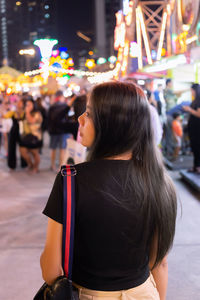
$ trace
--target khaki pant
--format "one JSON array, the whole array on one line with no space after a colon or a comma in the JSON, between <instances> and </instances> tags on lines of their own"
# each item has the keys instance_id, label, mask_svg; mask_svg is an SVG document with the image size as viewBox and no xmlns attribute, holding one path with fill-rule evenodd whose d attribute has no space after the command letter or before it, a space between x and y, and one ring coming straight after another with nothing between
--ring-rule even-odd
<instances>
[{"instance_id":1,"label":"khaki pant","mask_svg":"<svg viewBox=\"0 0 200 300\"><path fill-rule=\"evenodd\" d=\"M79 296L80 300L159 300L160 298L158 292L156 288L156 285L152 275L150 275L148 279L142 284L134 288L126 290L116 291L113 292L111 291L106 292L87 289L74 284L79 290Z\"/></svg>"}]
</instances>

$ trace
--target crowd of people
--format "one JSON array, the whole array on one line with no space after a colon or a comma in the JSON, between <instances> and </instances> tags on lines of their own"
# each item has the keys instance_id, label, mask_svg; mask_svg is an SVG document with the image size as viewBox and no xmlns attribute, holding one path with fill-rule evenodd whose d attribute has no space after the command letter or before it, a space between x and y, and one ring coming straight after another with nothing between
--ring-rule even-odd
<instances>
[{"instance_id":1,"label":"crowd of people","mask_svg":"<svg viewBox=\"0 0 200 300\"><path fill-rule=\"evenodd\" d=\"M0 95L0 146L4 155L7 159L8 167L12 170L16 169L17 161L17 144L19 147L19 151L21 158L21 167L26 168L33 173L39 172L40 156L42 152L44 131L48 131L50 142L50 169L54 171L59 169L56 163L56 149L59 149L59 167L62 163L67 145L67 139L71 137L76 140L78 131L78 118L85 110L87 97L85 88L81 94L65 98L62 91L58 90L47 102L45 97L34 99L29 94L8 96L3 94ZM143 89L149 102L152 122L153 126L155 142L161 148L164 155L171 161L176 161L180 154L184 154L192 152L194 156L194 166L188 171L200 173L200 140L199 133L200 115L199 111L200 95L200 88L198 84L191 85L191 98L181 103L178 102L179 96L185 91L174 92L173 87L173 83L171 79L167 79L164 86L160 83L154 89L153 80L146 80Z\"/></svg>"},{"instance_id":2,"label":"crowd of people","mask_svg":"<svg viewBox=\"0 0 200 300\"><path fill-rule=\"evenodd\" d=\"M48 131L50 138L50 145L49 145L51 153L50 162L50 170L57 171L63 162L64 152L66 148L66 141L68 137L77 138L78 128L78 117L85 111L86 105L86 95L84 94L78 96L74 95L68 98L63 97L63 92L59 90L56 93L48 103L40 97L34 100L30 94L6 96L8 95L1 95L0 114L0 135L1 139L0 144L3 155L7 160L7 165L12 170L16 170L17 164L18 148L21 159L21 168L27 168L30 173L35 173L39 172L40 156L42 152L44 131ZM59 164L58 169L56 166L56 149L59 149Z\"/></svg>"}]
</instances>

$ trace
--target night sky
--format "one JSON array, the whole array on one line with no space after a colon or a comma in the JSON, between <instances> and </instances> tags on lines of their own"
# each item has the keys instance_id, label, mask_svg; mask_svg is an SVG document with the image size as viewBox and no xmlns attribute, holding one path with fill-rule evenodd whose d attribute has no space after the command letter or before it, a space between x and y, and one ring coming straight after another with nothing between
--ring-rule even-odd
<instances>
[{"instance_id":1,"label":"night sky","mask_svg":"<svg viewBox=\"0 0 200 300\"><path fill-rule=\"evenodd\" d=\"M85 46L88 46L86 42L82 39L77 36L75 32L80 31L87 35L94 29L94 11L93 7L94 3L94 0L85 0L87 1L79 0L55 0L58 1L58 39L61 44L69 49L78 50Z\"/></svg>"}]
</instances>

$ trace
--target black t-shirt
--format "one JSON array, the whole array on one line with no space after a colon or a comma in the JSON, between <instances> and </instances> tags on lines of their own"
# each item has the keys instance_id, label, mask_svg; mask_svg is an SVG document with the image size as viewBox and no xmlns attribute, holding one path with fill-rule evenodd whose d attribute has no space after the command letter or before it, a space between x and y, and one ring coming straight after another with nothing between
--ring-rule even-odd
<instances>
[{"instance_id":1,"label":"black t-shirt","mask_svg":"<svg viewBox=\"0 0 200 300\"><path fill-rule=\"evenodd\" d=\"M140 210L141 205L133 196L133 192L127 182L127 176L130 162L122 160L96 160L76 165L75 166L77 171L75 192L76 204L75 229L74 255L73 268L73 281L83 287L95 290L107 291L111 291L127 289L135 287L145 282L149 275L148 258L148 250L143 246L142 217ZM63 193L62 174L58 173L52 190L46 206L43 213L57 222L62 223L63 219Z\"/></svg>"}]
</instances>

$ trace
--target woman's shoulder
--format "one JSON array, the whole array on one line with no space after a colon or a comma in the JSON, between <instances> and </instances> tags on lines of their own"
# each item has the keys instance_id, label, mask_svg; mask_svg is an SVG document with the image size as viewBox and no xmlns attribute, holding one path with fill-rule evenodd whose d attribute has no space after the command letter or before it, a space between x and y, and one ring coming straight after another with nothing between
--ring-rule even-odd
<instances>
[{"instance_id":1,"label":"woman's shoulder","mask_svg":"<svg viewBox=\"0 0 200 300\"><path fill-rule=\"evenodd\" d=\"M127 168L129 165L129 161L127 160L116 160L100 159L96 159L98 160L89 161L74 165L75 168L77 172L77 174L82 175L91 174L92 176L96 176L96 175L100 176L100 174L103 174L103 176L107 176L115 174L123 173L124 170L127 170Z\"/></svg>"}]
</instances>

